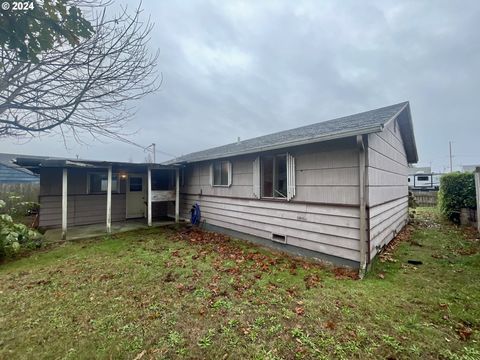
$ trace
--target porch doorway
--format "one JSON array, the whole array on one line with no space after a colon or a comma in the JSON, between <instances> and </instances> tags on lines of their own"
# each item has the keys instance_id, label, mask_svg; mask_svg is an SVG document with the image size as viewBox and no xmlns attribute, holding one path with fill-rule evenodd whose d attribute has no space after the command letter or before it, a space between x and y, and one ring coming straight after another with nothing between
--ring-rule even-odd
<instances>
[{"instance_id":1,"label":"porch doorway","mask_svg":"<svg viewBox=\"0 0 480 360\"><path fill-rule=\"evenodd\" d=\"M142 174L129 174L127 183L126 196L126 219L135 218L142 218L146 217L146 176Z\"/></svg>"}]
</instances>

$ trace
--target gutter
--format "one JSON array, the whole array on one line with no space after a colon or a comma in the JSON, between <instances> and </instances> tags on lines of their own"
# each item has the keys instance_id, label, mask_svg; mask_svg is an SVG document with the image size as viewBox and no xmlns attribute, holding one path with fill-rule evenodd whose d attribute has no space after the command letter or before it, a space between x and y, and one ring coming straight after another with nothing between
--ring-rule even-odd
<instances>
[{"instance_id":1,"label":"gutter","mask_svg":"<svg viewBox=\"0 0 480 360\"><path fill-rule=\"evenodd\" d=\"M363 135L357 135L356 139L358 148L359 160L359 209L360 225L359 229L360 251L360 258L359 277L362 278L365 276L367 268L367 261L369 242L367 228L366 194L367 193L366 180L367 169L366 168L366 149Z\"/></svg>"}]
</instances>

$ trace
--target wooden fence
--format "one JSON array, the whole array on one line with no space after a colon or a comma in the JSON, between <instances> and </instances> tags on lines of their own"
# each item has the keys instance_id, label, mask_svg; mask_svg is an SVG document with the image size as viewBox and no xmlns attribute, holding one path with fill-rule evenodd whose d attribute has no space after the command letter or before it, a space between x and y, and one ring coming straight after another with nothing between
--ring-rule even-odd
<instances>
[{"instance_id":1,"label":"wooden fence","mask_svg":"<svg viewBox=\"0 0 480 360\"><path fill-rule=\"evenodd\" d=\"M8 208L10 204L18 201L33 202L38 203L39 199L38 199L40 187L39 183L22 183L10 184L0 183L0 199L6 202Z\"/></svg>"},{"instance_id":2,"label":"wooden fence","mask_svg":"<svg viewBox=\"0 0 480 360\"><path fill-rule=\"evenodd\" d=\"M414 195L416 204L419 206L435 207L437 204L438 191L412 191L413 195Z\"/></svg>"}]
</instances>

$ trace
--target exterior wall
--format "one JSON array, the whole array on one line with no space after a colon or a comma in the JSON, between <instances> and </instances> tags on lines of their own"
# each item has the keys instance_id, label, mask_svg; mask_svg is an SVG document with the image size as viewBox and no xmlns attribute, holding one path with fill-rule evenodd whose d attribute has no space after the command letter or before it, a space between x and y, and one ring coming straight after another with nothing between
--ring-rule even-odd
<instances>
[{"instance_id":1,"label":"exterior wall","mask_svg":"<svg viewBox=\"0 0 480 360\"><path fill-rule=\"evenodd\" d=\"M211 187L209 179L209 161L191 164L185 170L185 183L181 190L180 215L189 219L189 211L194 203L199 203L202 213L202 218L207 224L235 231L271 241L272 233L286 236L286 244L349 260L355 262L359 262L359 233L358 154L354 138L287 149L295 157L296 169L296 196L289 202L281 200L256 199L253 194L253 161L259 154L230 158L232 165L232 187Z\"/></svg>"},{"instance_id":2,"label":"exterior wall","mask_svg":"<svg viewBox=\"0 0 480 360\"><path fill-rule=\"evenodd\" d=\"M106 222L106 194L87 194L87 176L88 172L102 171L104 170L92 170L69 168L67 181L68 183L68 200L67 198L68 210L67 217L69 226L101 223ZM40 174L40 210L39 225L42 227L57 227L61 226L62 196L62 168L43 168ZM125 220L126 212L125 181L120 181L120 193L112 193L112 221L120 221Z\"/></svg>"},{"instance_id":3,"label":"exterior wall","mask_svg":"<svg viewBox=\"0 0 480 360\"><path fill-rule=\"evenodd\" d=\"M68 207L67 220L68 218L68 226L102 223L106 223L106 210L107 198L106 194L97 194L93 195L68 195L67 203ZM62 219L62 197L57 195L40 196L40 220L39 225L42 227L60 227ZM125 194L112 194L112 221L120 221L125 220L126 212L126 201Z\"/></svg>"},{"instance_id":4,"label":"exterior wall","mask_svg":"<svg viewBox=\"0 0 480 360\"><path fill-rule=\"evenodd\" d=\"M370 260L374 257L382 247L390 242L403 227L406 223L408 218L408 166L405 149L398 125L395 120L386 125L382 133L373 133L368 136L367 169L367 187L369 214Z\"/></svg>"}]
</instances>

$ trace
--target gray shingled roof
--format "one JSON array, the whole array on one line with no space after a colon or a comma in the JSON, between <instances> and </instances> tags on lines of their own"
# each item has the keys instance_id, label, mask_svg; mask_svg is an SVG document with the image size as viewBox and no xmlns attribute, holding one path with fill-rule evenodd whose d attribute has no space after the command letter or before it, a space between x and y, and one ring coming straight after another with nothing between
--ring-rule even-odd
<instances>
[{"instance_id":1,"label":"gray shingled roof","mask_svg":"<svg viewBox=\"0 0 480 360\"><path fill-rule=\"evenodd\" d=\"M414 163L418 161L409 106L408 102L401 103L339 118L259 137L254 138L189 154L170 160L167 164L186 163L208 160L264 151L317 142L382 131L384 125L393 118L398 117L406 148L408 161Z\"/></svg>"}]
</instances>

